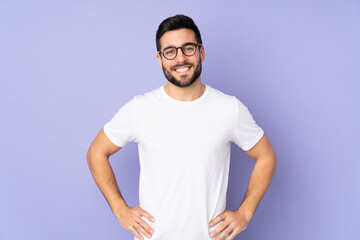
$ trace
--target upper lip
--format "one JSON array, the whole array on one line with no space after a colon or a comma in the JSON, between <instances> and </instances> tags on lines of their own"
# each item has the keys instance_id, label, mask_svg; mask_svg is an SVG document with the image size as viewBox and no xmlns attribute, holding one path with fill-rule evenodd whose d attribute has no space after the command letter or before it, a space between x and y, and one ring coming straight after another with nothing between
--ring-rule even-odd
<instances>
[{"instance_id":1,"label":"upper lip","mask_svg":"<svg viewBox=\"0 0 360 240\"><path fill-rule=\"evenodd\" d=\"M174 67L173 70L175 70L181 68L185 68L189 67L190 69L191 65L182 65L184 66Z\"/></svg>"}]
</instances>

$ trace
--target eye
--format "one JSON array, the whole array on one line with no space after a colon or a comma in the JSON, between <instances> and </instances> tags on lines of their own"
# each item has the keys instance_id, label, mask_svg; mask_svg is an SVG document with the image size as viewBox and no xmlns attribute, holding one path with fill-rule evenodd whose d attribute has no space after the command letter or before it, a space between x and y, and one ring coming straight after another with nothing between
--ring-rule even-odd
<instances>
[{"instance_id":1,"label":"eye","mask_svg":"<svg viewBox=\"0 0 360 240\"><path fill-rule=\"evenodd\" d=\"M196 47L191 44L186 44L183 48L184 51L188 53L192 53L195 49L195 48Z\"/></svg>"},{"instance_id":2,"label":"eye","mask_svg":"<svg viewBox=\"0 0 360 240\"><path fill-rule=\"evenodd\" d=\"M168 49L164 51L164 54L167 55L171 55L175 53L175 51L172 47L171 49Z\"/></svg>"}]
</instances>

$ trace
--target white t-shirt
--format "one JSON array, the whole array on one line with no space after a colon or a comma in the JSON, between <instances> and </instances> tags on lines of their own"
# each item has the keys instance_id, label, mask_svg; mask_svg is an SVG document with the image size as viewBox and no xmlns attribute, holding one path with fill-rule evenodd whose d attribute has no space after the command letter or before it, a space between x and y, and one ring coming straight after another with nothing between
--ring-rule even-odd
<instances>
[{"instance_id":1,"label":"white t-shirt","mask_svg":"<svg viewBox=\"0 0 360 240\"><path fill-rule=\"evenodd\" d=\"M210 228L209 222L224 211L226 206L226 197L228 182L231 141L244 150L249 150L260 140L265 132L256 123L246 106L239 101L235 96L225 94L220 91L205 84L206 89L200 98L193 101L179 101L169 96L165 91L163 86L142 95L137 95L120 108L113 118L104 125L104 131L107 136L115 145L122 147L130 141L137 142L140 164L139 197L140 207L150 213L155 219L154 223L142 217L154 230L151 240L206 240L213 239L209 235L221 222Z\"/></svg>"}]
</instances>

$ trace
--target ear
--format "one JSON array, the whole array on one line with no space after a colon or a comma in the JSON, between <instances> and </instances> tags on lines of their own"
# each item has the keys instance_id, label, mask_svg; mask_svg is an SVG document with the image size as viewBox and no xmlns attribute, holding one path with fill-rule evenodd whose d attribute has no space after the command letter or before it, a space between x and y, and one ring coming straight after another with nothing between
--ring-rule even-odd
<instances>
[{"instance_id":1,"label":"ear","mask_svg":"<svg viewBox=\"0 0 360 240\"><path fill-rule=\"evenodd\" d=\"M200 54L202 63L205 59L205 50L203 44L200 49Z\"/></svg>"},{"instance_id":2,"label":"ear","mask_svg":"<svg viewBox=\"0 0 360 240\"><path fill-rule=\"evenodd\" d=\"M161 69L162 67L162 61L161 56L158 52L156 56L157 58L158 63L160 67Z\"/></svg>"}]
</instances>

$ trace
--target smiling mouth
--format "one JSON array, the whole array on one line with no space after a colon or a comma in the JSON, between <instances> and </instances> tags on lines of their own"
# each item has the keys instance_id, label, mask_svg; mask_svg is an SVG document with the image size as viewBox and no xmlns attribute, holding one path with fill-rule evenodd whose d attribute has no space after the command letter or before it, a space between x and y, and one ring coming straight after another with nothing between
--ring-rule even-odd
<instances>
[{"instance_id":1,"label":"smiling mouth","mask_svg":"<svg viewBox=\"0 0 360 240\"><path fill-rule=\"evenodd\" d=\"M173 70L178 73L183 73L188 71L191 67L192 66L184 66L176 68Z\"/></svg>"}]
</instances>

